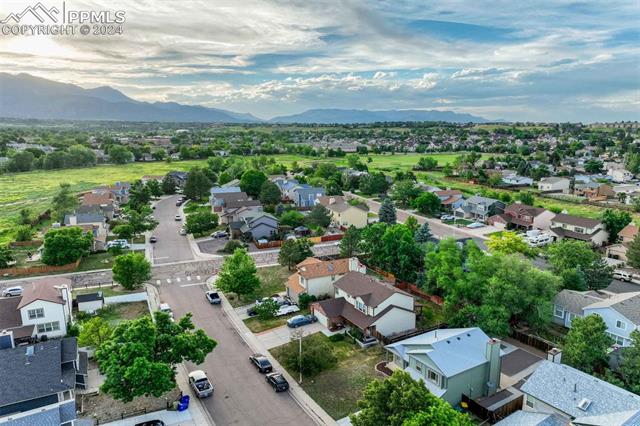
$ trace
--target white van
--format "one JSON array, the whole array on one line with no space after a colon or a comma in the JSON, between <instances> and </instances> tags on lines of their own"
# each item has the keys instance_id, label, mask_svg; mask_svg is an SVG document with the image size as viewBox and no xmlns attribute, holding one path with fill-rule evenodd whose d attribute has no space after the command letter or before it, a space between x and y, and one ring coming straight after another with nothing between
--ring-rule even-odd
<instances>
[{"instance_id":1,"label":"white van","mask_svg":"<svg viewBox=\"0 0 640 426\"><path fill-rule=\"evenodd\" d=\"M550 234L537 234L539 235L525 237L525 241L527 242L530 247L541 247L549 244L554 241Z\"/></svg>"},{"instance_id":2,"label":"white van","mask_svg":"<svg viewBox=\"0 0 640 426\"><path fill-rule=\"evenodd\" d=\"M621 270L615 270L613 274L613 278L621 281L630 282L632 281L632 275L629 271Z\"/></svg>"}]
</instances>

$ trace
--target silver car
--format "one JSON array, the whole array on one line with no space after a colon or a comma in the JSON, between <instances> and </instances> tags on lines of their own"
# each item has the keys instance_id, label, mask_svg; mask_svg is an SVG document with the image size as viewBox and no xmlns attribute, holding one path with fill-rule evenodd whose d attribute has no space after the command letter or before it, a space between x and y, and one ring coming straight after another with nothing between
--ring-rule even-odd
<instances>
[{"instance_id":1,"label":"silver car","mask_svg":"<svg viewBox=\"0 0 640 426\"><path fill-rule=\"evenodd\" d=\"M2 291L2 296L4 297L21 296L23 291L22 287L20 286L16 286L12 287L8 287Z\"/></svg>"}]
</instances>

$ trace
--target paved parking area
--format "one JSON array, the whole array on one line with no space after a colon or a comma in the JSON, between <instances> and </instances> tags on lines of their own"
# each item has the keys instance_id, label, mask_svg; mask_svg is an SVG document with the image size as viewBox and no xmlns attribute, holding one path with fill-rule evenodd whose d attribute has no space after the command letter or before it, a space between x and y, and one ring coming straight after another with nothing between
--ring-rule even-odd
<instances>
[{"instance_id":1,"label":"paved parking area","mask_svg":"<svg viewBox=\"0 0 640 426\"><path fill-rule=\"evenodd\" d=\"M291 340L291 334L294 329L289 328L289 327L285 325L280 327L275 328L256 334L257 339L268 349L269 349L289 343ZM303 330L305 336L314 334L323 330L324 326L318 322L299 327L298 330Z\"/></svg>"}]
</instances>

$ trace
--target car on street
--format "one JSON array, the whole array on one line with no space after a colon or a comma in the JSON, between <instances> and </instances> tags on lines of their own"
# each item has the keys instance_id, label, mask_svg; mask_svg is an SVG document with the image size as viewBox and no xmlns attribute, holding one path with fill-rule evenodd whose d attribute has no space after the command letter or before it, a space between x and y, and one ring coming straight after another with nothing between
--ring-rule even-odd
<instances>
[{"instance_id":1,"label":"car on street","mask_svg":"<svg viewBox=\"0 0 640 426\"><path fill-rule=\"evenodd\" d=\"M276 317L288 315L292 313L299 312L300 308L296 305L292 304L293 305L282 305L275 314Z\"/></svg>"},{"instance_id":2,"label":"car on street","mask_svg":"<svg viewBox=\"0 0 640 426\"><path fill-rule=\"evenodd\" d=\"M149 240L150 243L156 243L157 241L157 237L155 236L151 236Z\"/></svg>"},{"instance_id":3,"label":"car on street","mask_svg":"<svg viewBox=\"0 0 640 426\"><path fill-rule=\"evenodd\" d=\"M186 236L187 234L187 233L185 228L181 228L179 231L179 234L183 236Z\"/></svg>"},{"instance_id":4,"label":"car on street","mask_svg":"<svg viewBox=\"0 0 640 426\"><path fill-rule=\"evenodd\" d=\"M106 245L107 250L108 249L114 247L119 247L123 249L130 249L130 245L127 240L121 239L115 239L117 240L108 241Z\"/></svg>"},{"instance_id":5,"label":"car on street","mask_svg":"<svg viewBox=\"0 0 640 426\"><path fill-rule=\"evenodd\" d=\"M179 199L179 200L176 201L175 205L178 207L182 206L183 202L183 201Z\"/></svg>"},{"instance_id":6,"label":"car on street","mask_svg":"<svg viewBox=\"0 0 640 426\"><path fill-rule=\"evenodd\" d=\"M198 398L203 398L208 397L212 395L214 390L212 385L206 375L204 371L200 370L194 370L188 374L190 387L191 386Z\"/></svg>"},{"instance_id":7,"label":"car on street","mask_svg":"<svg viewBox=\"0 0 640 426\"><path fill-rule=\"evenodd\" d=\"M443 215L439 218L443 221L450 221L455 219L456 218L452 215L445 215L447 214Z\"/></svg>"},{"instance_id":8,"label":"car on street","mask_svg":"<svg viewBox=\"0 0 640 426\"><path fill-rule=\"evenodd\" d=\"M21 296L24 289L20 286L12 286L14 287L9 287L3 290L2 292L2 296L5 297Z\"/></svg>"},{"instance_id":9,"label":"car on street","mask_svg":"<svg viewBox=\"0 0 640 426\"><path fill-rule=\"evenodd\" d=\"M174 321L174 315L170 306L168 303L161 303L159 307L159 311L163 312L169 315L171 321Z\"/></svg>"},{"instance_id":10,"label":"car on street","mask_svg":"<svg viewBox=\"0 0 640 426\"><path fill-rule=\"evenodd\" d=\"M281 373L273 372L266 375L266 381L273 387L276 392L281 392L289 390L289 383Z\"/></svg>"},{"instance_id":11,"label":"car on street","mask_svg":"<svg viewBox=\"0 0 640 426\"><path fill-rule=\"evenodd\" d=\"M182 216L178 214L176 215L175 216L175 221L182 221Z\"/></svg>"},{"instance_id":12,"label":"car on street","mask_svg":"<svg viewBox=\"0 0 640 426\"><path fill-rule=\"evenodd\" d=\"M221 304L221 299L218 293L219 292L211 291L206 291L205 293L206 297L210 304Z\"/></svg>"},{"instance_id":13,"label":"car on street","mask_svg":"<svg viewBox=\"0 0 640 426\"><path fill-rule=\"evenodd\" d=\"M217 239L220 238L225 238L229 236L229 234L225 231L223 231L219 230L221 231L216 231L211 234L211 238Z\"/></svg>"},{"instance_id":14,"label":"car on street","mask_svg":"<svg viewBox=\"0 0 640 426\"><path fill-rule=\"evenodd\" d=\"M480 228L486 226L482 223L478 222L474 222L472 223L467 225L467 228L475 229Z\"/></svg>"},{"instance_id":15,"label":"car on street","mask_svg":"<svg viewBox=\"0 0 640 426\"><path fill-rule=\"evenodd\" d=\"M291 328L296 328L305 325L313 323L317 321L317 318L313 315L297 315L287 320L287 326Z\"/></svg>"},{"instance_id":16,"label":"car on street","mask_svg":"<svg viewBox=\"0 0 640 426\"><path fill-rule=\"evenodd\" d=\"M156 419L156 420L145 421L140 423L136 423L135 426L165 426L165 424L163 421L159 420Z\"/></svg>"},{"instance_id":17,"label":"car on street","mask_svg":"<svg viewBox=\"0 0 640 426\"><path fill-rule=\"evenodd\" d=\"M255 304L256 305L247 309L247 313L249 316L253 316L257 315L257 312L255 311L255 307L258 306L267 300L272 299L280 306L287 305L291 305L291 303L288 299L278 296L274 296L270 297L266 297L260 300L256 300Z\"/></svg>"},{"instance_id":18,"label":"car on street","mask_svg":"<svg viewBox=\"0 0 640 426\"><path fill-rule=\"evenodd\" d=\"M257 368L260 373L268 373L272 372L273 368L269 360L262 354L257 353L250 356L249 357L250 362Z\"/></svg>"}]
</instances>

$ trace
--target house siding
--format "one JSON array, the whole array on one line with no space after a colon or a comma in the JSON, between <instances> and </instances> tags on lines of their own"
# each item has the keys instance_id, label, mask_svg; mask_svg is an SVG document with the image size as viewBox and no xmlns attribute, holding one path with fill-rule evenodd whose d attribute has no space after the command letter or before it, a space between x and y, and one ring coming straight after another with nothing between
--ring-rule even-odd
<instances>
[{"instance_id":1,"label":"house siding","mask_svg":"<svg viewBox=\"0 0 640 426\"><path fill-rule=\"evenodd\" d=\"M456 375L447 378L447 392L443 395L443 399L447 400L451 405L456 406L461 402L462 394L465 394L472 398L477 398L484 395L485 385L488 379L487 375L488 369L488 361L487 363L480 365Z\"/></svg>"},{"instance_id":2,"label":"house siding","mask_svg":"<svg viewBox=\"0 0 640 426\"><path fill-rule=\"evenodd\" d=\"M632 331L638 328L638 326L634 324L628 319L618 312L611 308L587 308L584 309L584 315L596 314L601 316L607 327L607 332L622 337L624 340L623 346L630 346L631 344L630 335ZM616 321L621 321L626 324L626 328L624 330L616 327Z\"/></svg>"},{"instance_id":3,"label":"house siding","mask_svg":"<svg viewBox=\"0 0 640 426\"><path fill-rule=\"evenodd\" d=\"M58 322L60 330L56 331L38 333L38 336L47 335L49 338L66 336L66 328L67 318L64 311L64 305L41 300L37 300L19 309L21 310L22 325L36 325L35 331L37 334L37 325L40 324L54 322ZM29 319L28 315L28 311L33 309L43 309L44 313L44 317L41 318Z\"/></svg>"},{"instance_id":4,"label":"house siding","mask_svg":"<svg viewBox=\"0 0 640 426\"><path fill-rule=\"evenodd\" d=\"M415 315L413 312L409 312L402 309L397 308L390 311L373 323L376 327L376 331L385 336L413 329L415 328Z\"/></svg>"},{"instance_id":5,"label":"house siding","mask_svg":"<svg viewBox=\"0 0 640 426\"><path fill-rule=\"evenodd\" d=\"M306 280L303 285L306 289L306 293L317 297L326 295L330 296L334 294L334 290L333 283L343 275L334 275L334 279L332 281L332 276L328 276L310 279Z\"/></svg>"}]
</instances>

